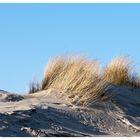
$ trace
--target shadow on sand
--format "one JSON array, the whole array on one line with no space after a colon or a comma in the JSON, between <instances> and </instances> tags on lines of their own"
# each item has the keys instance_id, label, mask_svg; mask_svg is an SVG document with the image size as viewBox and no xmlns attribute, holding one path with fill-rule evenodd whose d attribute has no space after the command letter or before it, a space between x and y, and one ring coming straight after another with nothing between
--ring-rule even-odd
<instances>
[{"instance_id":1,"label":"shadow on sand","mask_svg":"<svg viewBox=\"0 0 140 140\"><path fill-rule=\"evenodd\" d=\"M10 114L0 114L0 127L1 125L0 132L0 136L5 137L24 137L39 136L43 136L63 137L71 137L78 136L76 137L85 136L104 135L108 135L106 134L101 132L96 128L95 128L92 126L87 126L81 123L78 119L74 118L68 114L65 114L54 108L50 107L46 108L48 109L43 109L40 107L38 107L33 109L25 111L21 110L20 111L16 111ZM30 132L29 130L25 131L22 131L23 126L25 128L30 128Z\"/></svg>"}]
</instances>

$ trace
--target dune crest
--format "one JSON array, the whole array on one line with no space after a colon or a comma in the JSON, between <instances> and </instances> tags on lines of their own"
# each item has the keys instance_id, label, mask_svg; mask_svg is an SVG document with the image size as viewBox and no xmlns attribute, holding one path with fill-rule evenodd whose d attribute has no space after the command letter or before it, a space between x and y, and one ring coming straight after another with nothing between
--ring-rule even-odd
<instances>
[{"instance_id":1,"label":"dune crest","mask_svg":"<svg viewBox=\"0 0 140 140\"><path fill-rule=\"evenodd\" d=\"M106 137L111 136L140 136L140 90L139 77L131 72L126 57L125 60L121 58L113 60L105 69L102 69L97 60L90 60L84 57L75 56L73 57L58 57L51 61L47 67L42 83L34 82L30 86L30 94L19 95L0 90L0 136L36 137L38 136L43 137L69 137L90 136L88 137L97 136L102 136Z\"/></svg>"}]
</instances>

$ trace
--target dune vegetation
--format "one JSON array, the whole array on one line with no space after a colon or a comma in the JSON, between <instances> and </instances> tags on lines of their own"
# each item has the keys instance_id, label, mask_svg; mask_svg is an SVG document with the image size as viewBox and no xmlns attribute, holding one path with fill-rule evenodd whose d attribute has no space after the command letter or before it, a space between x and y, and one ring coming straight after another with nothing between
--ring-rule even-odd
<instances>
[{"instance_id":1,"label":"dune vegetation","mask_svg":"<svg viewBox=\"0 0 140 140\"><path fill-rule=\"evenodd\" d=\"M104 76L105 80L111 83L120 85L124 84L128 84L129 82L129 76L131 72L131 67L130 63L131 64L130 60L126 57L120 57L113 59L110 64L109 63L105 69L104 74Z\"/></svg>"},{"instance_id":2,"label":"dune vegetation","mask_svg":"<svg viewBox=\"0 0 140 140\"><path fill-rule=\"evenodd\" d=\"M112 85L127 86L140 87L140 77L135 74L133 74L130 59L127 57L119 57L112 60L110 64L109 64L104 68L102 68L97 60L91 59L81 56L60 56L51 60L47 66L46 71L45 69L44 77L41 83L40 84L37 82L33 82L30 86L30 93L34 93L38 91L50 89L54 89L58 90L64 95L68 97L72 103L77 104L75 105L87 106L89 105L98 99L102 99L105 95L105 94Z\"/></svg>"},{"instance_id":3,"label":"dune vegetation","mask_svg":"<svg viewBox=\"0 0 140 140\"><path fill-rule=\"evenodd\" d=\"M133 70L132 65L132 61L127 57L122 56L120 57L114 58L106 67L104 70L104 79L111 84L123 86L129 86L136 87L140 87L140 78Z\"/></svg>"},{"instance_id":4,"label":"dune vegetation","mask_svg":"<svg viewBox=\"0 0 140 140\"><path fill-rule=\"evenodd\" d=\"M41 90L41 86L39 82L35 80L34 80L30 83L29 90L29 94L35 93Z\"/></svg>"}]
</instances>

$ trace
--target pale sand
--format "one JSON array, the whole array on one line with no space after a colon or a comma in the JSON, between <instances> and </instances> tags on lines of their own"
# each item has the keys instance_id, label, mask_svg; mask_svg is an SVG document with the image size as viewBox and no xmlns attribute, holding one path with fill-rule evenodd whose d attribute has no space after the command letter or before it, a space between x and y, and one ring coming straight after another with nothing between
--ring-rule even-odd
<instances>
[{"instance_id":1,"label":"pale sand","mask_svg":"<svg viewBox=\"0 0 140 140\"><path fill-rule=\"evenodd\" d=\"M115 87L111 89L110 88L109 93L113 96L111 99L104 101L98 101L89 107L83 107L75 106L70 103L64 95L63 97L59 91L52 90L48 90L40 92L34 94L24 95L23 96L15 94L11 94L4 91L0 91L0 136L9 137L13 136L20 137L29 137L33 136L52 137L64 137L77 136L75 137L84 136L94 136L98 137L98 136L102 137L115 136L140 136L140 89L134 89L127 87Z\"/></svg>"}]
</instances>

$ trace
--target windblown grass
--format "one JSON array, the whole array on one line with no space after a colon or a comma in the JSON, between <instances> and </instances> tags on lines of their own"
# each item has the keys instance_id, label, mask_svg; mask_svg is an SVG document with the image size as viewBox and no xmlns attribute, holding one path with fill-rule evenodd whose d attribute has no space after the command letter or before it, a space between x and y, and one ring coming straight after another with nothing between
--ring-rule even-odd
<instances>
[{"instance_id":1,"label":"windblown grass","mask_svg":"<svg viewBox=\"0 0 140 140\"><path fill-rule=\"evenodd\" d=\"M103 94L107 85L105 81L101 80L100 73L100 66L97 60L90 60L84 57L76 56L72 56L74 57L58 57L54 59L48 64L43 81L42 86L42 90L51 88L55 89L59 90L58 89L65 93L71 99L73 103L80 105L88 105Z\"/></svg>"},{"instance_id":2,"label":"windblown grass","mask_svg":"<svg viewBox=\"0 0 140 140\"><path fill-rule=\"evenodd\" d=\"M124 84L128 84L129 82L129 76L131 72L131 67L130 63L131 64L129 59L126 57L120 57L113 59L110 64L106 67L104 75L105 80L113 84L124 85Z\"/></svg>"},{"instance_id":3,"label":"windblown grass","mask_svg":"<svg viewBox=\"0 0 140 140\"><path fill-rule=\"evenodd\" d=\"M120 85L120 86L125 85L140 88L140 78L138 75L134 75L132 72L131 61L126 57L120 57L113 59L109 65L104 69L101 69L101 68L98 61L96 60L91 60L85 57L79 56L61 56L55 58L51 60L47 66L42 83L37 83L39 82L33 81L30 86L30 92L28 93L33 93L37 92L41 90L53 89L57 91L60 91L61 94L67 96L67 100L68 99L73 103L77 105L86 106L87 106L94 102L99 98L105 100L109 97L106 93L111 86Z\"/></svg>"},{"instance_id":4,"label":"windblown grass","mask_svg":"<svg viewBox=\"0 0 140 140\"><path fill-rule=\"evenodd\" d=\"M34 81L30 83L29 92L29 94L35 93L41 90L41 88L39 82L36 81L36 80L32 80Z\"/></svg>"}]
</instances>

